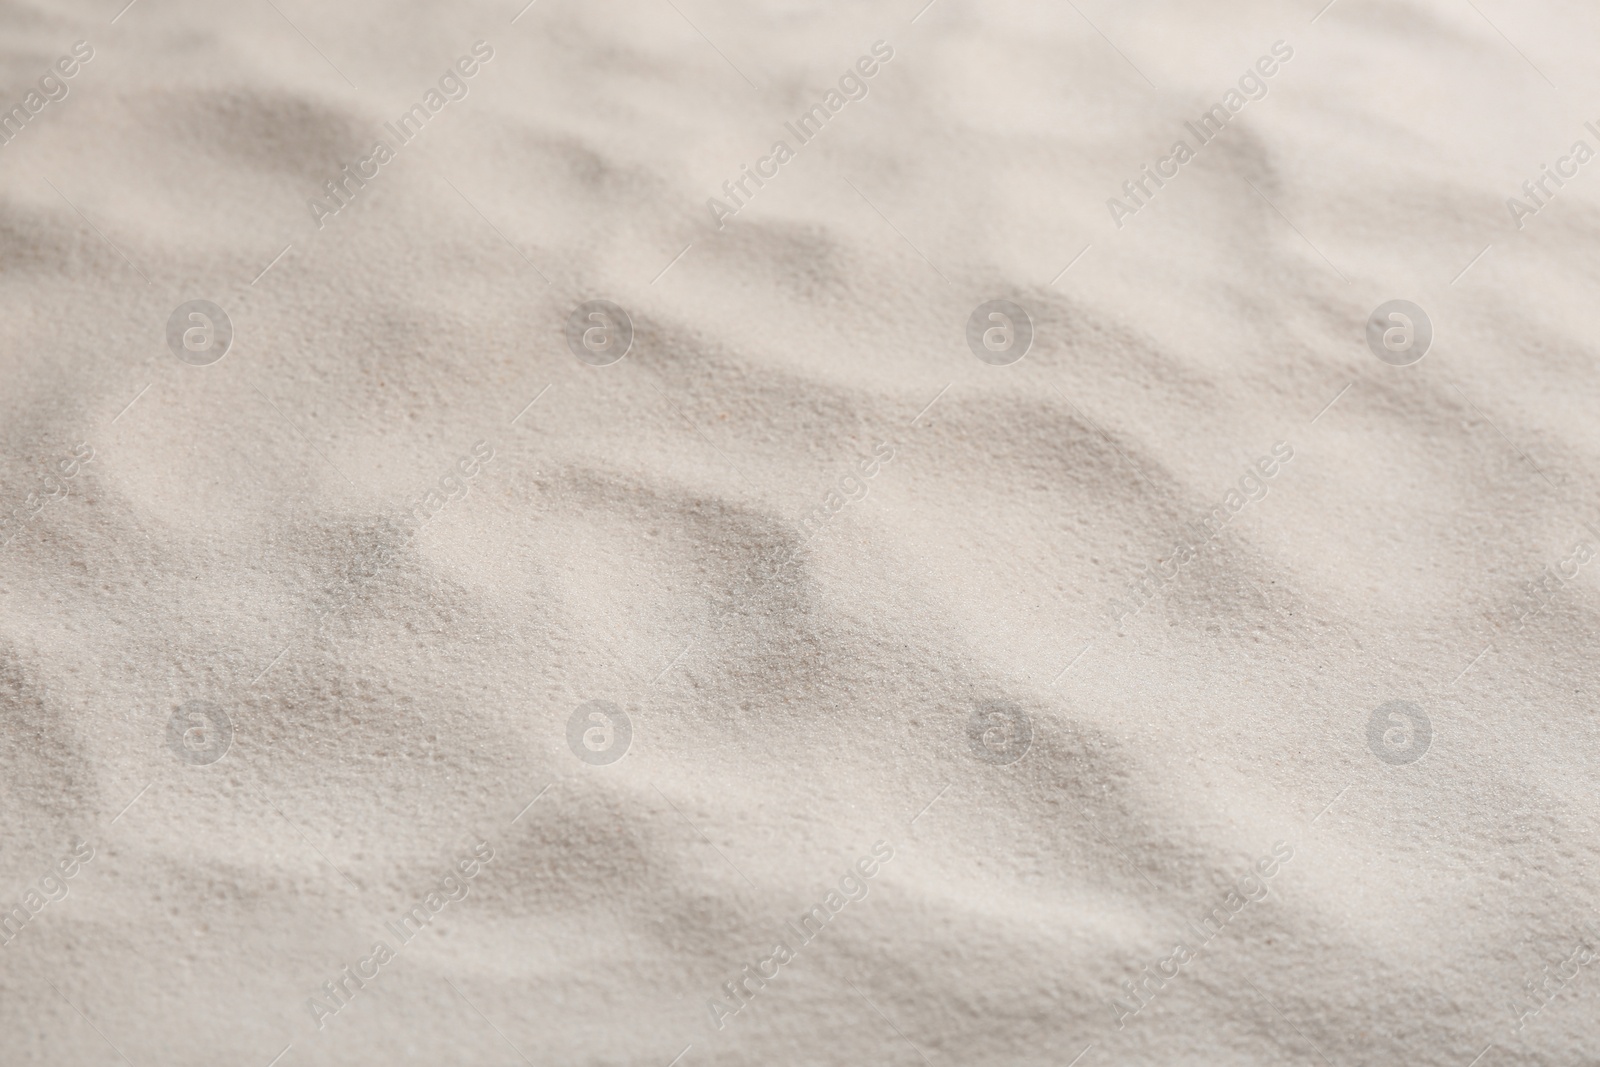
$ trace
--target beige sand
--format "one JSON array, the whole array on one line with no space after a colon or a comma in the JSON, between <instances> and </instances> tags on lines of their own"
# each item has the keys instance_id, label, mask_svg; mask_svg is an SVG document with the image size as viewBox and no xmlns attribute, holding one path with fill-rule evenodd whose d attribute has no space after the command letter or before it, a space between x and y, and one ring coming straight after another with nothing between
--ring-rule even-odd
<instances>
[{"instance_id":1,"label":"beige sand","mask_svg":"<svg viewBox=\"0 0 1600 1067\"><path fill-rule=\"evenodd\" d=\"M404 5L95 0L0 10L0 103L24 108L1 148L0 491L0 783L0 1063L9 1065L780 1064L1584 1064L1600 1055L1596 1018L1596 464L1594 326L1600 163L1573 159L1574 141L1598 150L1593 6L1446 0L1265 3L737 4L701 0ZM618 303L634 324L626 358L596 367L568 351L567 316L592 298ZM1025 308L1035 336L1020 363L980 362L963 334L974 307L999 298ZM1424 308L1435 335L1422 361L1393 367L1367 347L1368 314L1395 298ZM218 360L216 322L168 318L193 299L222 307L233 341ZM814 139L788 128L833 89L841 98ZM1206 145L1187 129L1215 104L1229 121Z\"/></svg>"}]
</instances>

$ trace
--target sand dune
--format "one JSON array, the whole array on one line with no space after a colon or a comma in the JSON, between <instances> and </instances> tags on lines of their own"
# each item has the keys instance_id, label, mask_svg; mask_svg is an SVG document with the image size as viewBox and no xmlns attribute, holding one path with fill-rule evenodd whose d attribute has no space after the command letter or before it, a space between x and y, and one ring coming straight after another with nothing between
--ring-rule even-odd
<instances>
[{"instance_id":1,"label":"sand dune","mask_svg":"<svg viewBox=\"0 0 1600 1067\"><path fill-rule=\"evenodd\" d=\"M801 4L211 5L7 5L0 104L17 107L0 151L0 787L0 1061L9 1064L1221 1064L1571 1064L1594 1058L1596 567L1593 299L1598 208L1589 48L1600 23L1583 5L1331 4ZM993 299L1022 306L1032 330L1025 356L968 348L968 318ZM1433 334L1426 353L1368 346L1367 319L1394 299L1419 305ZM618 323L579 307L599 299L626 311L632 340L614 360Z\"/></svg>"}]
</instances>

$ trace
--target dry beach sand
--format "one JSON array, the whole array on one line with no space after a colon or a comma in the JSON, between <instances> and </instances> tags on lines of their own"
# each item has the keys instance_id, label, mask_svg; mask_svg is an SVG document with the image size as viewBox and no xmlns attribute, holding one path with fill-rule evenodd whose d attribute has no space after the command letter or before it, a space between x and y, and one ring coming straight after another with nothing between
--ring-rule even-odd
<instances>
[{"instance_id":1,"label":"dry beach sand","mask_svg":"<svg viewBox=\"0 0 1600 1067\"><path fill-rule=\"evenodd\" d=\"M0 1064L11 1065L842 1065L1588 1064L1600 1057L1596 667L1600 371L1592 354L1600 213L1600 14L1592 5L1491 0L806 4L671 0L403 5L99 0L0 6L0 285Z\"/></svg>"}]
</instances>

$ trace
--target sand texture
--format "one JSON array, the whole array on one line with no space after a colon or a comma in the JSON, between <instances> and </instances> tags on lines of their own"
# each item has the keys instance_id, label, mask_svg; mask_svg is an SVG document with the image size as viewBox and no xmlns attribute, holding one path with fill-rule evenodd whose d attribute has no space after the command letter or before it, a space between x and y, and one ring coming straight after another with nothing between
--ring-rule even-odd
<instances>
[{"instance_id":1,"label":"sand texture","mask_svg":"<svg viewBox=\"0 0 1600 1067\"><path fill-rule=\"evenodd\" d=\"M643 0L422 4L73 0L0 7L0 1066L545 1067L1583 1065L1600 1059L1600 801L1596 801L1600 494L1595 292L1600 281L1600 9L1568 0L978 3Z\"/></svg>"}]
</instances>

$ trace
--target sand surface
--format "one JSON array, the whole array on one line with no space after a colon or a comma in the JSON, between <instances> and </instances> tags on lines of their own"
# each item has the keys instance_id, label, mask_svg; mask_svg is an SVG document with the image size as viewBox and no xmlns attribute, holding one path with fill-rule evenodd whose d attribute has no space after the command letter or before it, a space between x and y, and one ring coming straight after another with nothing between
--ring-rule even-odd
<instances>
[{"instance_id":1,"label":"sand surface","mask_svg":"<svg viewBox=\"0 0 1600 1067\"><path fill-rule=\"evenodd\" d=\"M0 108L19 107L0 154L0 926L0 1064L11 1065L1135 1065L1586 1065L1600 1056L1596 674L1600 507L1595 247L1600 237L1600 14L1591 4L1497 0L1021 3L657 0L420 4L103 0L0 6ZM632 327L624 357L619 320L568 317L594 299L620 306ZM990 300L1020 306L1026 320L978 318ZM1417 305L1404 321L1368 316L1395 299Z\"/></svg>"}]
</instances>

